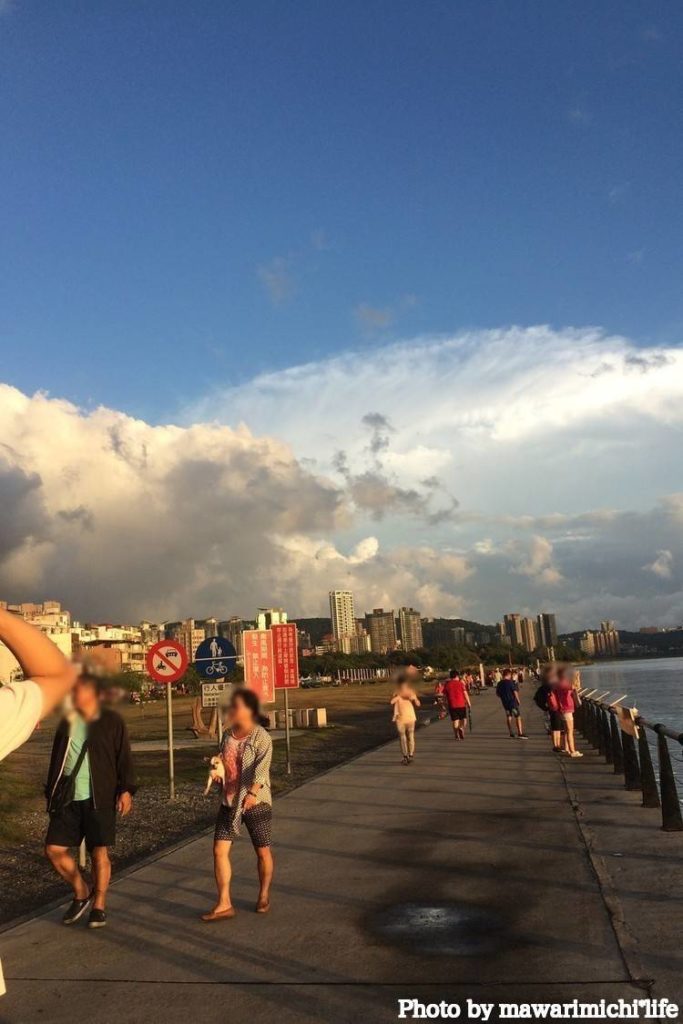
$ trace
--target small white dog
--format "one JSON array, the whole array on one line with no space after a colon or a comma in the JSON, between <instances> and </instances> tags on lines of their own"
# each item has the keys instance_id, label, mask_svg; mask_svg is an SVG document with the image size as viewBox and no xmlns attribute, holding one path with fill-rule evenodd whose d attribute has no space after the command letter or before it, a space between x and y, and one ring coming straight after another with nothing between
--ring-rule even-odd
<instances>
[{"instance_id":1,"label":"small white dog","mask_svg":"<svg viewBox=\"0 0 683 1024\"><path fill-rule=\"evenodd\" d=\"M210 758L209 763L210 767L206 787L204 792L204 796L208 795L212 787L215 783L219 783L223 787L225 780L225 767L220 756L216 755Z\"/></svg>"}]
</instances>

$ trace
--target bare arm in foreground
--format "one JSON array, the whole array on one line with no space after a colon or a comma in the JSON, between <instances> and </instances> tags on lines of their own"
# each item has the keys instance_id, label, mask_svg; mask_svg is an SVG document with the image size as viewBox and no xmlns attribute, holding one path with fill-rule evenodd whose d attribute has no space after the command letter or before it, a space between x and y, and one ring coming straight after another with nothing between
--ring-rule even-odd
<instances>
[{"instance_id":1,"label":"bare arm in foreground","mask_svg":"<svg viewBox=\"0 0 683 1024\"><path fill-rule=\"evenodd\" d=\"M76 670L48 637L35 627L27 623L19 616L7 611L0 609L0 639L14 655L23 670L25 678L33 680L42 692L42 718L50 713L66 695L72 686L76 676Z\"/></svg>"}]
</instances>

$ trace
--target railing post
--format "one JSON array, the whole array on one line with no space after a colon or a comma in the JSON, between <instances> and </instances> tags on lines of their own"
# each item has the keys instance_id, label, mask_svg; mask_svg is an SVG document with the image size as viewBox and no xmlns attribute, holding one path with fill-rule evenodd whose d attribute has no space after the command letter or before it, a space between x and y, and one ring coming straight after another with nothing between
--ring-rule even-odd
<instances>
[{"instance_id":1,"label":"railing post","mask_svg":"<svg viewBox=\"0 0 683 1024\"><path fill-rule=\"evenodd\" d=\"M683 820L666 736L664 735L662 726L656 725L655 730L657 734L662 814L662 829L667 832L678 831L683 831Z\"/></svg>"},{"instance_id":2,"label":"railing post","mask_svg":"<svg viewBox=\"0 0 683 1024\"><path fill-rule=\"evenodd\" d=\"M606 743L603 725L603 715L602 710L599 705L596 705L596 735L598 752L601 756L605 756L606 752Z\"/></svg>"},{"instance_id":3,"label":"railing post","mask_svg":"<svg viewBox=\"0 0 683 1024\"><path fill-rule=\"evenodd\" d=\"M597 746L595 727L595 705L591 702L587 702L583 705L585 709L584 727L583 731L587 739L593 747Z\"/></svg>"},{"instance_id":4,"label":"railing post","mask_svg":"<svg viewBox=\"0 0 683 1024\"><path fill-rule=\"evenodd\" d=\"M626 732L622 731L622 743L625 779L625 788L629 791L636 791L641 789L641 775L634 737Z\"/></svg>"},{"instance_id":5,"label":"railing post","mask_svg":"<svg viewBox=\"0 0 683 1024\"><path fill-rule=\"evenodd\" d=\"M624 770L624 766L620 734L620 729L617 722L616 713L608 712L611 735L611 743L613 756L614 770L614 774L623 774Z\"/></svg>"},{"instance_id":6,"label":"railing post","mask_svg":"<svg viewBox=\"0 0 683 1024\"><path fill-rule=\"evenodd\" d=\"M642 790L642 806L650 808L660 808L659 793L647 737L644 728L639 727L638 748L640 759Z\"/></svg>"},{"instance_id":7,"label":"railing post","mask_svg":"<svg viewBox=\"0 0 683 1024\"><path fill-rule=\"evenodd\" d=\"M612 748L611 735L609 717L609 713L603 708L601 711L601 717L604 746L604 755L607 764L614 764L614 758Z\"/></svg>"}]
</instances>

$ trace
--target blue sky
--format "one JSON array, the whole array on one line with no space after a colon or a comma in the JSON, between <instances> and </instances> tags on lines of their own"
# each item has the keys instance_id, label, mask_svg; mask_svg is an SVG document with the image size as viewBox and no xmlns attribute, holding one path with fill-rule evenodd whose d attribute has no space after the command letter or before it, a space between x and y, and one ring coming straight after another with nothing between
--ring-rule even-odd
<instances>
[{"instance_id":1,"label":"blue sky","mask_svg":"<svg viewBox=\"0 0 683 1024\"><path fill-rule=\"evenodd\" d=\"M41 387L85 405L104 402L157 422L177 417L178 409L213 386L245 381L257 373L320 358L351 347L373 348L393 338L507 324L597 325L647 344L676 340L681 324L681 53L683 13L676 3L351 0L347 2L128 2L11 0L0 19L1 93L2 312L0 326L5 380L29 392Z\"/></svg>"},{"instance_id":2,"label":"blue sky","mask_svg":"<svg viewBox=\"0 0 683 1024\"><path fill-rule=\"evenodd\" d=\"M321 614L331 586L352 587L359 609L410 603L424 612L493 621L507 611L555 610L567 630L614 618L622 626L683 623L683 366L682 327L683 7L672 2L497 0L201 0L0 0L0 597L15 600L62 599L80 618L123 619L243 614L275 601L296 614Z\"/></svg>"}]
</instances>

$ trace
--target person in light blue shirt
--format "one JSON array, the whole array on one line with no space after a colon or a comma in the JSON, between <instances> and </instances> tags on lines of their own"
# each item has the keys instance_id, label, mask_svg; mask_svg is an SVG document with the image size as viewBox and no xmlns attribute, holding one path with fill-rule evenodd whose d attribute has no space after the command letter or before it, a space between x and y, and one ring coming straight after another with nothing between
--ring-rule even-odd
<instances>
[{"instance_id":1,"label":"person in light blue shirt","mask_svg":"<svg viewBox=\"0 0 683 1024\"><path fill-rule=\"evenodd\" d=\"M87 729L86 722L80 714L76 714L70 728L70 742L64 768L65 775L72 775L87 736ZM90 800L91 795L90 770L89 755L87 751L75 779L74 801Z\"/></svg>"}]
</instances>

